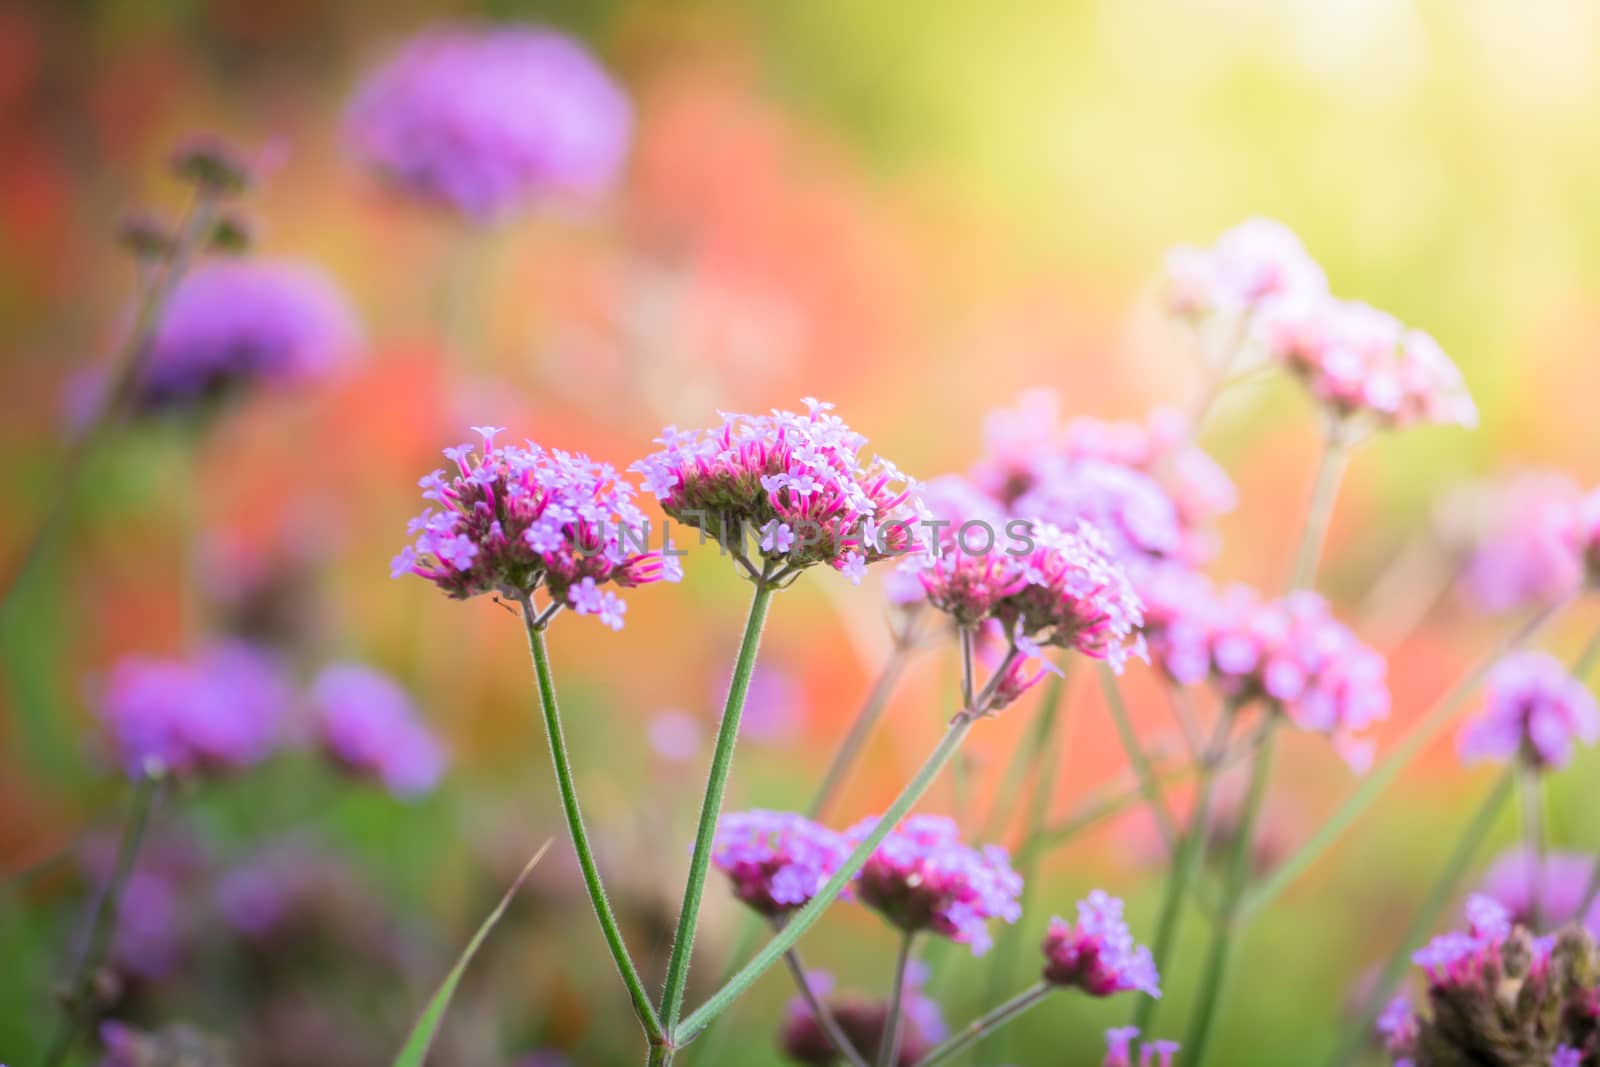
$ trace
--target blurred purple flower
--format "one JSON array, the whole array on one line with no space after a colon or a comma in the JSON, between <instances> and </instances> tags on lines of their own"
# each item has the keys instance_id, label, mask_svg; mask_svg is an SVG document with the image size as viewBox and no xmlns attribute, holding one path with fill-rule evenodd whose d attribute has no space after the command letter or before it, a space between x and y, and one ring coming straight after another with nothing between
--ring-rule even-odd
<instances>
[{"instance_id":1,"label":"blurred purple flower","mask_svg":"<svg viewBox=\"0 0 1600 1067\"><path fill-rule=\"evenodd\" d=\"M781 743L792 739L799 733L804 721L806 702L803 686L794 674L770 664L758 664L750 678L741 725L741 736L748 740L765 743ZM718 700L726 694L731 675L723 681Z\"/></svg>"},{"instance_id":2,"label":"blurred purple flower","mask_svg":"<svg viewBox=\"0 0 1600 1067\"><path fill-rule=\"evenodd\" d=\"M1012 504L1013 514L1026 518L1036 518L1068 530L1081 521L1091 523L1105 536L1116 558L1128 564L1152 563L1177 554L1184 540L1175 504L1154 480L1134 469L1098 460L1065 461L1060 459L1037 464L1034 484Z\"/></svg>"},{"instance_id":3,"label":"blurred purple flower","mask_svg":"<svg viewBox=\"0 0 1600 1067\"><path fill-rule=\"evenodd\" d=\"M1058 917L1052 918L1042 949L1045 956L1044 979L1051 984L1078 988L1092 996L1103 997L1125 991L1141 991L1153 997L1160 997L1159 978L1150 950L1136 944L1123 917L1123 902L1096 889L1084 900L1079 902L1077 923L1069 924Z\"/></svg>"},{"instance_id":4,"label":"blurred purple flower","mask_svg":"<svg viewBox=\"0 0 1600 1067\"><path fill-rule=\"evenodd\" d=\"M895 1067L911 1067L947 1036L948 1030L938 1005L923 992L928 976L928 968L917 960L907 965L905 990L902 1002L901 1045ZM847 993L834 995L832 977L825 972L813 971L805 976L811 991L828 1006L828 1010L854 1048L870 1059L882 1043L888 1012L887 1003ZM830 1067L842 1061L803 996L791 998L778 1041L791 1060L814 1067Z\"/></svg>"},{"instance_id":5,"label":"blurred purple flower","mask_svg":"<svg viewBox=\"0 0 1600 1067\"><path fill-rule=\"evenodd\" d=\"M315 268L291 262L229 259L203 263L181 280L164 309L136 390L135 403L142 411L155 412L192 406L250 386L297 386L325 377L359 349L362 332L346 299L329 277Z\"/></svg>"},{"instance_id":6,"label":"blurred purple flower","mask_svg":"<svg viewBox=\"0 0 1600 1067\"><path fill-rule=\"evenodd\" d=\"M1510 912L1515 922L1530 927L1536 913L1545 930L1554 930L1578 919L1594 935L1600 938L1600 900L1593 901L1585 915L1579 916L1596 860L1593 855L1571 852L1550 852L1540 860L1535 850L1518 846L1502 854L1490 867L1479 886L1479 893L1495 900Z\"/></svg>"},{"instance_id":7,"label":"blurred purple flower","mask_svg":"<svg viewBox=\"0 0 1600 1067\"><path fill-rule=\"evenodd\" d=\"M154 766L177 774L214 773L240 769L260 762L275 750L280 740L280 724L292 695L276 660L258 648L240 640L209 644L188 661L127 657L115 664L107 679L98 710L117 758L130 776L137 776Z\"/></svg>"},{"instance_id":8,"label":"blurred purple flower","mask_svg":"<svg viewBox=\"0 0 1600 1067\"><path fill-rule=\"evenodd\" d=\"M1209 249L1181 245L1168 253L1166 260L1166 302L1170 313L1181 318L1200 319L1219 314L1236 315L1256 310L1276 301L1325 294L1327 283L1322 269L1309 255L1297 236L1284 224L1265 218L1250 218L1222 234Z\"/></svg>"},{"instance_id":9,"label":"blurred purple flower","mask_svg":"<svg viewBox=\"0 0 1600 1067\"><path fill-rule=\"evenodd\" d=\"M1577 743L1591 745L1600 739L1600 708L1585 684L1571 675L1560 661L1544 652L1520 652L1500 660L1486 681L1487 702L1483 713L1464 727L1457 743L1462 759L1469 763L1481 760L1507 761L1521 756L1539 768L1559 768L1568 762Z\"/></svg>"},{"instance_id":10,"label":"blurred purple flower","mask_svg":"<svg viewBox=\"0 0 1600 1067\"><path fill-rule=\"evenodd\" d=\"M322 670L309 693L319 739L328 753L344 766L357 774L374 777L398 797L415 797L433 790L444 770L446 759L442 745L422 722L408 693L388 675L354 664L335 664Z\"/></svg>"},{"instance_id":11,"label":"blurred purple flower","mask_svg":"<svg viewBox=\"0 0 1600 1067\"><path fill-rule=\"evenodd\" d=\"M1004 849L991 845L976 850L960 843L957 823L947 817L915 814L888 833L858 874L854 891L858 900L882 914L894 926L908 932L929 931L969 946L974 956L984 954L993 943L986 924L995 918L1014 923L1020 916L1021 877L1011 867ZM845 836L852 845L864 839L876 825L878 819L869 817L847 831Z\"/></svg>"},{"instance_id":12,"label":"blurred purple flower","mask_svg":"<svg viewBox=\"0 0 1600 1067\"><path fill-rule=\"evenodd\" d=\"M711 862L729 878L735 896L766 918L779 918L810 901L847 858L851 848L844 836L797 814L755 809L748 812L723 814L718 821Z\"/></svg>"},{"instance_id":13,"label":"blurred purple flower","mask_svg":"<svg viewBox=\"0 0 1600 1067\"><path fill-rule=\"evenodd\" d=\"M1496 613L1549 604L1577 589L1584 572L1580 553L1575 552L1571 534L1582 496L1579 486L1565 474L1554 471L1525 471L1497 482L1473 486L1450 496L1440 520L1445 536L1456 542L1465 542L1467 554L1463 579L1464 591L1478 609Z\"/></svg>"},{"instance_id":14,"label":"blurred purple flower","mask_svg":"<svg viewBox=\"0 0 1600 1067\"><path fill-rule=\"evenodd\" d=\"M349 106L346 136L355 156L386 178L420 197L445 205L478 222L491 221L539 201L559 197L595 198L613 186L628 150L633 121L631 104L619 86L579 43L556 32L531 26L459 24L432 28L413 37L364 79Z\"/></svg>"},{"instance_id":15,"label":"blurred purple flower","mask_svg":"<svg viewBox=\"0 0 1600 1067\"><path fill-rule=\"evenodd\" d=\"M1107 1053L1101 1067L1134 1067L1133 1048L1140 1032L1138 1027L1127 1026L1106 1030ZM1180 1050L1179 1044L1169 1039L1143 1042L1138 1067L1174 1067L1176 1053Z\"/></svg>"}]
</instances>

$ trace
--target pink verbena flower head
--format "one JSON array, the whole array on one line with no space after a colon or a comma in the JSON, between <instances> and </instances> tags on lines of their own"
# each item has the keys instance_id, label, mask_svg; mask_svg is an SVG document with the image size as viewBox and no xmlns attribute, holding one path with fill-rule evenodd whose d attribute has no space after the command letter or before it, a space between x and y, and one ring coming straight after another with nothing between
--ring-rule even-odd
<instances>
[{"instance_id":1,"label":"pink verbena flower head","mask_svg":"<svg viewBox=\"0 0 1600 1067\"><path fill-rule=\"evenodd\" d=\"M1592 745L1600 738L1600 708L1586 686L1568 672L1562 663L1545 652L1521 652L1504 658L1491 672L1486 683L1487 703L1483 713L1461 730L1458 747L1462 759L1468 763L1486 759L1504 762L1520 756L1537 768L1559 768L1568 762L1577 743Z\"/></svg>"},{"instance_id":2,"label":"pink verbena flower head","mask_svg":"<svg viewBox=\"0 0 1600 1067\"><path fill-rule=\"evenodd\" d=\"M318 739L327 753L355 774L376 779L397 797L416 797L431 791L442 776L446 762L444 747L421 720L409 695L395 680L380 672L354 664L335 664L324 669L314 682L309 696Z\"/></svg>"},{"instance_id":3,"label":"pink verbena flower head","mask_svg":"<svg viewBox=\"0 0 1600 1067\"><path fill-rule=\"evenodd\" d=\"M1585 577L1582 553L1575 550L1573 533L1583 494L1574 480L1557 471L1524 471L1497 482L1471 487L1450 497L1440 521L1445 538L1463 544L1467 554L1463 578L1464 590L1471 602L1481 610L1498 613L1550 604L1578 588Z\"/></svg>"},{"instance_id":4,"label":"pink verbena flower head","mask_svg":"<svg viewBox=\"0 0 1600 1067\"><path fill-rule=\"evenodd\" d=\"M1308 295L1320 295L1326 291L1326 277L1295 234L1280 222L1254 217L1223 233L1208 250L1185 245L1173 249L1166 257L1166 306L1173 316L1191 320L1251 312L1271 302Z\"/></svg>"},{"instance_id":5,"label":"pink verbena flower head","mask_svg":"<svg viewBox=\"0 0 1600 1067\"><path fill-rule=\"evenodd\" d=\"M358 159L397 186L479 222L493 221L528 205L555 198L593 199L613 186L628 150L634 119L625 93L578 42L555 32L530 26L457 24L430 29L412 38L364 80L350 104L345 125L347 141Z\"/></svg>"},{"instance_id":6,"label":"pink verbena flower head","mask_svg":"<svg viewBox=\"0 0 1600 1067\"><path fill-rule=\"evenodd\" d=\"M676 555L648 550L650 524L634 501L635 489L611 467L582 455L540 448L537 444L496 446L497 427L483 427L482 455L469 443L444 450L455 472L436 471L422 479L423 497L433 503L408 528L416 539L393 560L392 575L414 574L434 582L449 595L460 599L494 591L518 600L544 587L553 601L620 630L627 604L603 585L614 584L625 588L682 577Z\"/></svg>"},{"instance_id":7,"label":"pink verbena flower head","mask_svg":"<svg viewBox=\"0 0 1600 1067\"><path fill-rule=\"evenodd\" d=\"M1135 943L1123 917L1123 902L1095 889L1085 900L1079 902L1077 923L1069 924L1057 916L1052 919L1042 947L1045 958L1044 979L1051 984L1078 988L1092 996L1103 997L1126 991L1141 991L1153 997L1160 997L1159 978L1150 950Z\"/></svg>"},{"instance_id":8,"label":"pink verbena flower head","mask_svg":"<svg viewBox=\"0 0 1600 1067\"><path fill-rule=\"evenodd\" d=\"M188 660L168 660L131 656L116 663L106 680L98 711L116 757L131 777L155 770L178 774L220 774L245 768L260 762L279 747L283 716L291 701L291 692L278 664L270 655L243 641L224 641L205 646Z\"/></svg>"},{"instance_id":9,"label":"pink verbena flower head","mask_svg":"<svg viewBox=\"0 0 1600 1067\"><path fill-rule=\"evenodd\" d=\"M1070 648L1121 670L1130 654L1142 655L1142 605L1126 571L1113 557L1103 535L1086 523L1066 531L1045 523L1021 522L1020 530L1011 524L989 544L970 542L935 551L903 565L917 572L932 607L951 615L960 625L973 628L991 620L998 623L1020 651L1035 657L1043 644Z\"/></svg>"},{"instance_id":10,"label":"pink verbena flower head","mask_svg":"<svg viewBox=\"0 0 1600 1067\"><path fill-rule=\"evenodd\" d=\"M1185 538L1175 504L1152 478L1134 469L1098 460L1069 461L1059 460L1038 464L1035 483L1011 505L1016 515L1036 517L1061 528L1072 528L1081 522L1093 525L1102 534L1117 559L1131 564L1155 563L1178 554Z\"/></svg>"},{"instance_id":11,"label":"pink verbena flower head","mask_svg":"<svg viewBox=\"0 0 1600 1067\"><path fill-rule=\"evenodd\" d=\"M743 549L746 539L754 540L756 554L771 567L798 568L824 562L859 583L867 564L904 554L915 545L917 515L911 480L882 457L861 458L866 439L829 412L833 406L807 397L805 414L775 410L769 415L724 414L721 427L689 432L668 428L658 441L664 448L633 465L669 516L714 538L727 549Z\"/></svg>"},{"instance_id":12,"label":"pink verbena flower head","mask_svg":"<svg viewBox=\"0 0 1600 1067\"><path fill-rule=\"evenodd\" d=\"M895 1067L912 1067L949 1034L938 1004L924 992L929 970L919 960L908 963L901 1007L901 1044ZM804 976L809 988L823 1002L852 1046L870 1057L880 1046L887 1025L888 1004L881 1000L873 1000L847 993L835 994L833 978L825 972L813 971ZM816 1067L832 1067L842 1060L803 996L790 999L779 1038L780 1047L791 1060Z\"/></svg>"},{"instance_id":13,"label":"pink verbena flower head","mask_svg":"<svg viewBox=\"0 0 1600 1067\"><path fill-rule=\"evenodd\" d=\"M180 281L165 306L150 345L149 354L134 385L134 405L146 414L193 408L252 387L293 387L319 380L345 364L360 348L362 331L346 299L329 277L317 269L287 261L226 259L201 264Z\"/></svg>"},{"instance_id":14,"label":"pink verbena flower head","mask_svg":"<svg viewBox=\"0 0 1600 1067\"><path fill-rule=\"evenodd\" d=\"M1596 936L1600 936L1600 900L1595 901L1580 915L1595 862L1593 855L1576 852L1551 852L1541 858L1535 849L1518 847L1506 851L1490 866L1479 886L1479 893L1496 901L1510 912L1515 922L1531 928L1536 915L1546 930L1556 930L1575 920Z\"/></svg>"},{"instance_id":15,"label":"pink verbena flower head","mask_svg":"<svg viewBox=\"0 0 1600 1067\"><path fill-rule=\"evenodd\" d=\"M957 824L946 816L913 815L889 833L861 870L855 884L855 897L907 933L927 930L968 946L975 956L984 954L993 943L986 924L995 918L1014 923L1020 916L1021 877L1010 866L1005 849L990 845L977 850L961 844ZM852 846L863 839L876 827L877 818L868 818L845 832Z\"/></svg>"},{"instance_id":16,"label":"pink verbena flower head","mask_svg":"<svg viewBox=\"0 0 1600 1067\"><path fill-rule=\"evenodd\" d=\"M1237 703L1264 699L1282 710L1298 728L1328 735L1347 762L1363 771L1372 757L1371 743L1358 736L1388 715L1390 701L1384 658L1333 617L1325 600L1315 593L1299 591L1277 601L1264 601L1248 587L1236 586L1224 591L1216 603L1210 642L1214 675L1221 690Z\"/></svg>"},{"instance_id":17,"label":"pink verbena flower head","mask_svg":"<svg viewBox=\"0 0 1600 1067\"><path fill-rule=\"evenodd\" d=\"M1202 574L1181 564L1170 563L1140 570L1134 581L1143 605L1144 629L1152 664L1171 681L1181 686L1198 684L1210 678L1213 669L1211 643L1219 618L1218 594L1212 582Z\"/></svg>"},{"instance_id":18,"label":"pink verbena flower head","mask_svg":"<svg viewBox=\"0 0 1600 1067\"><path fill-rule=\"evenodd\" d=\"M1359 419L1383 428L1402 428L1419 424L1452 424L1470 428L1477 425L1477 412L1460 371L1430 335L1404 327L1394 318L1365 304L1314 299L1275 306L1259 326L1269 354L1305 384L1315 398L1335 417L1344 420Z\"/></svg>"},{"instance_id":19,"label":"pink verbena flower head","mask_svg":"<svg viewBox=\"0 0 1600 1067\"><path fill-rule=\"evenodd\" d=\"M797 814L764 810L725 814L719 817L711 862L728 877L735 896L766 918L780 918L809 902L843 863L852 849L844 836Z\"/></svg>"}]
</instances>

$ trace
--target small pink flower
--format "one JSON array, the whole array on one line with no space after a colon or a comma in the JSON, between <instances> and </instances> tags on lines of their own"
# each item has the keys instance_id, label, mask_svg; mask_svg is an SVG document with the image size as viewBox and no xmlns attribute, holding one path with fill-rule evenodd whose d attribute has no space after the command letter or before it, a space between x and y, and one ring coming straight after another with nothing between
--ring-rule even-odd
<instances>
[{"instance_id":1,"label":"small pink flower","mask_svg":"<svg viewBox=\"0 0 1600 1067\"><path fill-rule=\"evenodd\" d=\"M1141 991L1153 997L1160 997L1159 978L1150 951L1136 944L1123 918L1123 903L1098 889L1078 904L1078 920L1071 925L1058 917L1052 919L1042 948L1045 956L1044 979L1051 984L1078 988L1092 996L1103 997L1126 991Z\"/></svg>"},{"instance_id":2,"label":"small pink flower","mask_svg":"<svg viewBox=\"0 0 1600 1067\"><path fill-rule=\"evenodd\" d=\"M1459 751L1465 762L1487 759L1505 761L1521 756L1540 768L1559 768L1568 762L1576 744L1593 745L1600 737L1600 708L1585 684L1570 675L1561 662L1544 652L1525 652L1506 657L1493 669L1486 684L1488 702L1482 715L1468 724L1460 734Z\"/></svg>"}]
</instances>

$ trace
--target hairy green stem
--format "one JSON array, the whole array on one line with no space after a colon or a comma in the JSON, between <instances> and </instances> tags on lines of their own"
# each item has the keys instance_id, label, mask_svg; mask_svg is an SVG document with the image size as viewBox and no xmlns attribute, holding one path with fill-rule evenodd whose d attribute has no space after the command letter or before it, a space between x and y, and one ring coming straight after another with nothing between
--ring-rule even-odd
<instances>
[{"instance_id":1,"label":"hairy green stem","mask_svg":"<svg viewBox=\"0 0 1600 1067\"><path fill-rule=\"evenodd\" d=\"M712 763L702 802L694 846L661 1001L662 1012L669 1035L676 1032L687 981L704 885L709 871L712 847L737 740L746 696L755 665L767 611L775 588L766 580L757 580L714 748Z\"/></svg>"},{"instance_id":2,"label":"hairy green stem","mask_svg":"<svg viewBox=\"0 0 1600 1067\"><path fill-rule=\"evenodd\" d=\"M929 1067L945 1060L1020 1016L1044 999L1052 990L1052 986L1040 981L976 1019L929 1052L917 1062L916 1067Z\"/></svg>"},{"instance_id":3,"label":"hairy green stem","mask_svg":"<svg viewBox=\"0 0 1600 1067\"><path fill-rule=\"evenodd\" d=\"M1152 955L1158 974L1167 974L1181 921L1183 905L1198 872L1210 823L1212 800L1217 772L1227 748L1235 709L1230 704L1221 711L1206 756L1199 767L1194 804L1186 829L1178 841L1169 870L1154 938L1151 943ZM1159 1004L1159 999L1137 992L1132 1023L1148 1033Z\"/></svg>"},{"instance_id":4,"label":"hairy green stem","mask_svg":"<svg viewBox=\"0 0 1600 1067\"><path fill-rule=\"evenodd\" d=\"M84 949L66 986L62 1020L41 1064L45 1067L57 1067L66 1060L82 1031L88 1027L93 1017L95 979L111 947L119 915L121 898L133 870L164 780L161 772L140 774L134 783L129 812L108 882L97 900L89 925Z\"/></svg>"},{"instance_id":5,"label":"hairy green stem","mask_svg":"<svg viewBox=\"0 0 1600 1067\"><path fill-rule=\"evenodd\" d=\"M1513 792L1518 772L1514 765L1506 769L1463 831L1446 862L1364 1000L1356 1023L1349 1028L1348 1035L1326 1062L1331 1067L1352 1062L1370 1040L1376 1018L1406 973L1412 953L1433 927Z\"/></svg>"},{"instance_id":6,"label":"hairy green stem","mask_svg":"<svg viewBox=\"0 0 1600 1067\"><path fill-rule=\"evenodd\" d=\"M1542 609L1463 676L1408 733L1383 762L1367 773L1359 786L1299 850L1281 863L1248 898L1243 910L1245 914L1252 914L1267 906L1283 892L1333 844L1339 840L1345 830L1381 795L1400 773L1449 722L1489 670L1507 653L1521 646L1546 625L1570 601L1561 600Z\"/></svg>"},{"instance_id":7,"label":"hairy green stem","mask_svg":"<svg viewBox=\"0 0 1600 1067\"><path fill-rule=\"evenodd\" d=\"M558 706L552 671L537 614L530 599L522 598L521 607L530 651L538 683L547 738L565 817L587 891L613 961L626 986L636 1015L654 1049L665 1042L666 1035L625 944L619 925L611 908L594 856L582 815Z\"/></svg>"},{"instance_id":8,"label":"hairy green stem","mask_svg":"<svg viewBox=\"0 0 1600 1067\"><path fill-rule=\"evenodd\" d=\"M915 939L914 931L907 930L902 933L896 960L886 1018L876 1058L877 1067L894 1067L898 1060L901 1041L902 1021L905 987Z\"/></svg>"},{"instance_id":9,"label":"hairy green stem","mask_svg":"<svg viewBox=\"0 0 1600 1067\"><path fill-rule=\"evenodd\" d=\"M1272 728L1263 736L1254 761L1246 800L1235 834L1221 903L1220 918L1214 929L1200 987L1200 1001L1191 1022L1188 1038L1184 1045L1185 1061L1193 1067L1201 1067L1227 980L1232 955L1242 934L1243 925L1238 922L1239 908L1251 874L1255 830L1267 791L1277 730Z\"/></svg>"}]
</instances>

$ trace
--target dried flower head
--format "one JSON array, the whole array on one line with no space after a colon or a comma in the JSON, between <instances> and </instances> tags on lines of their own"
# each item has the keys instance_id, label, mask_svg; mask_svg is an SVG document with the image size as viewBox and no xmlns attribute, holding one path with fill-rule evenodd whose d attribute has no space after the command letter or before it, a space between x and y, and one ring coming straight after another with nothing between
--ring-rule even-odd
<instances>
[{"instance_id":1,"label":"dried flower head","mask_svg":"<svg viewBox=\"0 0 1600 1067\"><path fill-rule=\"evenodd\" d=\"M469 443L444 450L455 472L436 471L420 480L424 498L434 503L412 522L409 529L416 539L393 560L392 575L414 574L434 582L451 597L464 598L494 591L518 600L544 588L554 604L597 616L608 626L620 630L626 605L616 594L600 587L611 583L625 588L682 577L678 559L664 550L647 550L651 526L634 501L635 489L609 465L559 450L546 450L531 442L525 447L495 445L500 428L481 427L482 453Z\"/></svg>"},{"instance_id":2,"label":"dried flower head","mask_svg":"<svg viewBox=\"0 0 1600 1067\"><path fill-rule=\"evenodd\" d=\"M380 672L356 664L336 664L323 669L313 684L310 697L318 739L334 760L355 774L372 777L398 797L415 797L431 791L439 781L446 763L444 748L420 718L410 696L395 680Z\"/></svg>"},{"instance_id":3,"label":"dried flower head","mask_svg":"<svg viewBox=\"0 0 1600 1067\"><path fill-rule=\"evenodd\" d=\"M711 862L728 877L735 896L767 919L780 918L809 902L845 861L851 849L844 836L794 813L756 810L725 814L719 818Z\"/></svg>"},{"instance_id":4,"label":"dried flower head","mask_svg":"<svg viewBox=\"0 0 1600 1067\"><path fill-rule=\"evenodd\" d=\"M1459 751L1464 761L1471 762L1486 759L1504 761L1520 757L1539 769L1565 766L1578 742L1590 746L1600 739L1600 708L1585 684L1571 675L1560 661L1544 652L1522 652L1507 657L1499 662L1486 680L1487 700L1483 713L1464 727L1459 738Z\"/></svg>"},{"instance_id":5,"label":"dried flower head","mask_svg":"<svg viewBox=\"0 0 1600 1067\"><path fill-rule=\"evenodd\" d=\"M253 387L287 388L304 385L324 378L344 364L361 346L361 330L341 291L322 271L289 261L225 259L204 263L183 278L166 304L135 387L134 404L142 412L153 413L196 407Z\"/></svg>"},{"instance_id":6,"label":"dried flower head","mask_svg":"<svg viewBox=\"0 0 1600 1067\"><path fill-rule=\"evenodd\" d=\"M716 539L725 549L742 554L750 538L769 572L791 571L824 562L859 583L868 564L909 552L916 540L916 520L910 480L882 457L861 458L866 439L829 412L833 406L807 397L805 414L774 410L770 415L724 414L721 427L689 432L668 428L658 440L664 448L633 465L669 516Z\"/></svg>"},{"instance_id":7,"label":"dried flower head","mask_svg":"<svg viewBox=\"0 0 1600 1067\"><path fill-rule=\"evenodd\" d=\"M255 765L276 750L280 742L280 726L292 695L278 664L268 654L242 641L229 641L206 646L189 660L164 660L133 656L120 660L108 675L98 710L117 758L130 776L136 777L154 769L182 775L222 773Z\"/></svg>"},{"instance_id":8,"label":"dried flower head","mask_svg":"<svg viewBox=\"0 0 1600 1067\"><path fill-rule=\"evenodd\" d=\"M632 110L626 95L580 44L558 33L533 27L460 24L427 30L405 43L389 60L368 75L351 102L346 121L346 136L355 155L385 178L420 197L446 206L475 221L491 221L535 202L555 197L593 198L611 188L623 164L632 132Z\"/></svg>"},{"instance_id":9,"label":"dried flower head","mask_svg":"<svg viewBox=\"0 0 1600 1067\"><path fill-rule=\"evenodd\" d=\"M1052 984L1077 988L1096 998L1126 991L1141 991L1153 997L1160 997L1159 978L1150 950L1135 943L1123 917L1123 902L1096 889L1077 905L1078 915L1075 925L1053 916L1042 949L1045 957L1044 980Z\"/></svg>"},{"instance_id":10,"label":"dried flower head","mask_svg":"<svg viewBox=\"0 0 1600 1067\"><path fill-rule=\"evenodd\" d=\"M1014 923L1020 916L1021 877L1010 866L1005 850L993 845L974 850L959 841L960 831L952 818L914 814L884 837L857 877L855 893L858 900L882 914L891 924L906 932L928 931L969 946L974 955L982 955L992 944L987 923L995 918ZM848 830L845 836L852 845L864 839L878 823L870 817Z\"/></svg>"}]
</instances>

